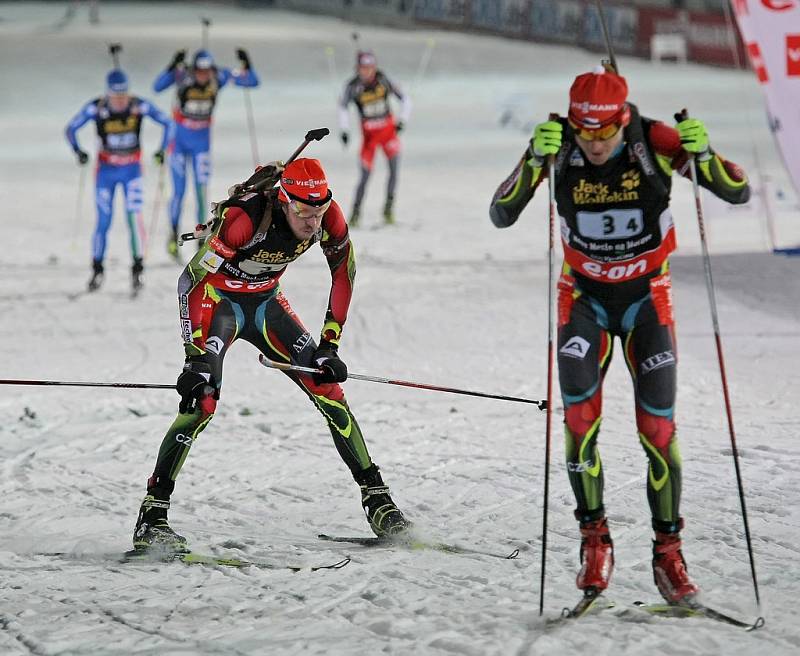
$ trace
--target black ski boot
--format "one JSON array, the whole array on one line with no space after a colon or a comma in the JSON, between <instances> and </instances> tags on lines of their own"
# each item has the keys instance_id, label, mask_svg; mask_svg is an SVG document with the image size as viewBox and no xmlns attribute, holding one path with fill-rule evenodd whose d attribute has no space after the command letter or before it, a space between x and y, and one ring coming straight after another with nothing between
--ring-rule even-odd
<instances>
[{"instance_id":1,"label":"black ski boot","mask_svg":"<svg viewBox=\"0 0 800 656\"><path fill-rule=\"evenodd\" d=\"M169 500L159 498L154 494L155 490L149 490L141 505L133 537L133 546L136 551L148 551L153 550L166 553L183 553L189 551L186 539L174 531L168 524L167 514L170 504Z\"/></svg>"},{"instance_id":2,"label":"black ski boot","mask_svg":"<svg viewBox=\"0 0 800 656\"><path fill-rule=\"evenodd\" d=\"M393 209L394 196L387 196L385 203L383 212L384 220L387 225L391 225L395 223L395 219Z\"/></svg>"},{"instance_id":3,"label":"black ski boot","mask_svg":"<svg viewBox=\"0 0 800 656\"><path fill-rule=\"evenodd\" d=\"M143 262L141 257L135 258L132 267L132 292L135 297L143 287Z\"/></svg>"},{"instance_id":4,"label":"black ski boot","mask_svg":"<svg viewBox=\"0 0 800 656\"><path fill-rule=\"evenodd\" d=\"M93 274L87 286L88 292L93 292L100 288L104 279L104 268L101 260L93 260Z\"/></svg>"},{"instance_id":5,"label":"black ski boot","mask_svg":"<svg viewBox=\"0 0 800 656\"><path fill-rule=\"evenodd\" d=\"M411 527L411 523L403 515L393 501L389 493L389 487L385 485L382 478L377 465L374 464L354 476L361 489L361 501L372 531L379 537L393 536L403 533Z\"/></svg>"}]
</instances>

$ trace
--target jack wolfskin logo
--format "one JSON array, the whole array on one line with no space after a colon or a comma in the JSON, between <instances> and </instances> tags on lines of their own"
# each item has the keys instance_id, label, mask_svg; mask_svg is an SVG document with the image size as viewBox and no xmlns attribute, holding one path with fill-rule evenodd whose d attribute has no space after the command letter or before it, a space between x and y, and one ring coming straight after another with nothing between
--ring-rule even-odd
<instances>
[{"instance_id":1,"label":"jack wolfskin logo","mask_svg":"<svg viewBox=\"0 0 800 656\"><path fill-rule=\"evenodd\" d=\"M645 374L649 373L654 370L665 366L669 366L675 364L675 359L673 351L669 350L654 355L648 358L641 363L640 368L642 373Z\"/></svg>"},{"instance_id":2,"label":"jack wolfskin logo","mask_svg":"<svg viewBox=\"0 0 800 656\"><path fill-rule=\"evenodd\" d=\"M567 341L559 350L559 352L566 356L578 359L584 359L588 353L590 347L590 343L582 337L574 336Z\"/></svg>"},{"instance_id":3,"label":"jack wolfskin logo","mask_svg":"<svg viewBox=\"0 0 800 656\"><path fill-rule=\"evenodd\" d=\"M622 176L621 186L627 190L631 190L639 186L640 182L640 174L636 169L631 169L624 173Z\"/></svg>"}]
</instances>

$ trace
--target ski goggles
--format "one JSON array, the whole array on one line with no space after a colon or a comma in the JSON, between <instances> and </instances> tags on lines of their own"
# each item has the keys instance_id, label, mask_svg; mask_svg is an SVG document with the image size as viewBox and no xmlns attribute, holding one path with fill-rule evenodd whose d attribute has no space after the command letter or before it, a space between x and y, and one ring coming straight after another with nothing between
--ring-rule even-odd
<instances>
[{"instance_id":1,"label":"ski goggles","mask_svg":"<svg viewBox=\"0 0 800 656\"><path fill-rule=\"evenodd\" d=\"M569 124L572 128L576 136L586 141L604 141L610 139L616 135L623 126L620 124L614 123L595 129L586 129L569 120Z\"/></svg>"},{"instance_id":2,"label":"ski goggles","mask_svg":"<svg viewBox=\"0 0 800 656\"><path fill-rule=\"evenodd\" d=\"M303 220L316 219L322 218L329 208L332 202L330 198L323 204L319 206L312 206L293 199L289 199L288 205L292 212L299 218Z\"/></svg>"}]
</instances>

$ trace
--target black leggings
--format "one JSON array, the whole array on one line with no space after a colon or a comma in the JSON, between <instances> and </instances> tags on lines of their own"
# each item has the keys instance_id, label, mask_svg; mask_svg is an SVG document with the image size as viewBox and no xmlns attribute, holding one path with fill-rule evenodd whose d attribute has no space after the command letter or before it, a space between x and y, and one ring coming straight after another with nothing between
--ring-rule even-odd
<instances>
[{"instance_id":1,"label":"black leggings","mask_svg":"<svg viewBox=\"0 0 800 656\"><path fill-rule=\"evenodd\" d=\"M681 462L675 434L674 411L676 392L676 355L669 274L665 271L629 283L602 284L564 274L559 281L558 367L561 392L565 410L565 437L568 474L577 503L576 515L588 521L603 515L603 472L597 442L601 420L603 381L612 358L614 337L620 338L634 388L636 420L639 438L649 460L647 479L648 500L653 518L665 530L678 522L681 487Z\"/></svg>"},{"instance_id":2,"label":"black leggings","mask_svg":"<svg viewBox=\"0 0 800 656\"><path fill-rule=\"evenodd\" d=\"M162 441L153 476L148 483L148 488L158 488L170 494L175 480L194 441L213 417L222 386L224 358L231 345L240 338L251 343L271 360L311 367L316 344L279 290L262 293L230 293L214 289L208 286L204 302L212 304L204 322L207 327L205 346L206 352L201 358L210 367L216 389L214 394L201 398L194 413L178 414ZM359 427L338 384L316 384L310 375L291 372L283 372L304 391L326 420L338 452L354 475L369 467L372 463Z\"/></svg>"}]
</instances>

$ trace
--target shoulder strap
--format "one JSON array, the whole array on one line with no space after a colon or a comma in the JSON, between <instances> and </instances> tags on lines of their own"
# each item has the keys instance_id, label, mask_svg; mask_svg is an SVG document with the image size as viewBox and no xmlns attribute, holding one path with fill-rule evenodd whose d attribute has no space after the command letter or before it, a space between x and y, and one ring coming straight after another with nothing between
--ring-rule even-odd
<instances>
[{"instance_id":1,"label":"shoulder strap","mask_svg":"<svg viewBox=\"0 0 800 656\"><path fill-rule=\"evenodd\" d=\"M562 144L560 149L556 156L555 163L555 183L557 187L563 179L564 174L569 166L569 160L573 150L577 145L573 138L573 131L568 121L565 117L561 117L557 120L563 126L562 139Z\"/></svg>"},{"instance_id":2,"label":"shoulder strap","mask_svg":"<svg viewBox=\"0 0 800 656\"><path fill-rule=\"evenodd\" d=\"M642 172L658 193L665 197L669 195L669 191L655 161L645 135L644 123L647 119L642 119L635 104L629 103L631 118L629 125L625 129L625 135L629 150Z\"/></svg>"}]
</instances>

